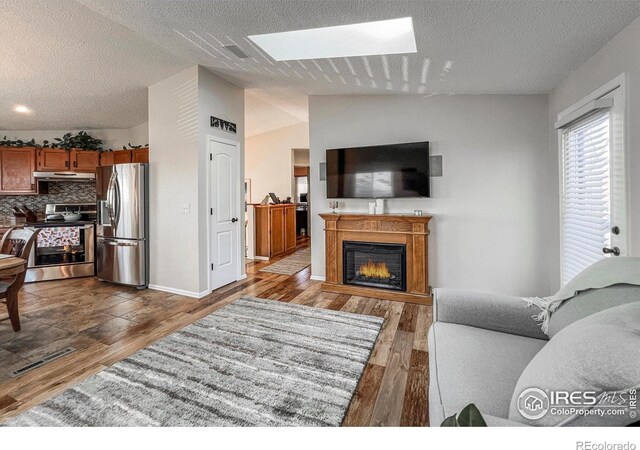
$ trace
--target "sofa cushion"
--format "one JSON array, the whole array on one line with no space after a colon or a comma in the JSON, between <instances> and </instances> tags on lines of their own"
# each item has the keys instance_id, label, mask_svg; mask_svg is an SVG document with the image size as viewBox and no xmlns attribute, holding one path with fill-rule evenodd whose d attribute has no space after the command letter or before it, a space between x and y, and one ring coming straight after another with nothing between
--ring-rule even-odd
<instances>
[{"instance_id":1,"label":"sofa cushion","mask_svg":"<svg viewBox=\"0 0 640 450\"><path fill-rule=\"evenodd\" d=\"M558 332L532 360L522 374L514 391L508 419L532 425L545 426L623 426L638 421L637 417L625 410L623 415L602 415L594 414L600 409L586 404L586 413L575 412L568 409L554 412L554 407L563 403L546 404L552 392L589 392L598 398L598 406L607 402L599 396L610 394L609 399L615 399L617 405L622 405L619 395L632 389L640 389L640 301L607 309L577 321ZM537 388L542 394L542 403L533 410L525 411L531 418L525 418L519 409L527 399L533 401L529 388ZM531 416L542 415L538 418Z\"/></svg>"},{"instance_id":2,"label":"sofa cushion","mask_svg":"<svg viewBox=\"0 0 640 450\"><path fill-rule=\"evenodd\" d=\"M549 337L552 337L568 325L578 320L609 308L633 302L640 301L640 286L625 284L620 284L612 286L598 289L592 289L578 293L577 295L563 303L558 310L552 313L549 324Z\"/></svg>"},{"instance_id":3,"label":"sofa cushion","mask_svg":"<svg viewBox=\"0 0 640 450\"><path fill-rule=\"evenodd\" d=\"M512 392L523 370L535 355L548 341L536 339L457 324L437 322L432 325L429 334L429 363L430 377L429 396L430 422L432 426L439 426L444 418L457 413L469 403L475 403L481 413L507 419Z\"/></svg>"}]
</instances>

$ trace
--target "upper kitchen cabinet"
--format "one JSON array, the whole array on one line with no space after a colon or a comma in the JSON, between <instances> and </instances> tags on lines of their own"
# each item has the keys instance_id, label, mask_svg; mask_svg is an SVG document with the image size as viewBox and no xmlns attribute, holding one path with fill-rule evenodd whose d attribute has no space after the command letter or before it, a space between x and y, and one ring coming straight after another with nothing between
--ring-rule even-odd
<instances>
[{"instance_id":1,"label":"upper kitchen cabinet","mask_svg":"<svg viewBox=\"0 0 640 450\"><path fill-rule=\"evenodd\" d=\"M94 172L99 165L100 159L100 152L92 150L73 149L67 150L63 149L41 148L37 150L37 171L64 171L87 172Z\"/></svg>"},{"instance_id":2,"label":"upper kitchen cabinet","mask_svg":"<svg viewBox=\"0 0 640 450\"><path fill-rule=\"evenodd\" d=\"M135 163L148 163L149 161L149 148L147 147L143 147L141 148L137 148L132 150L132 162Z\"/></svg>"},{"instance_id":3,"label":"upper kitchen cabinet","mask_svg":"<svg viewBox=\"0 0 640 450\"><path fill-rule=\"evenodd\" d=\"M63 149L41 148L37 150L37 171L66 171L70 169L70 164L69 151Z\"/></svg>"},{"instance_id":4,"label":"upper kitchen cabinet","mask_svg":"<svg viewBox=\"0 0 640 450\"><path fill-rule=\"evenodd\" d=\"M115 150L117 151L102 152L100 159L100 166L106 166L116 164L132 163L132 157L131 150Z\"/></svg>"},{"instance_id":5,"label":"upper kitchen cabinet","mask_svg":"<svg viewBox=\"0 0 640 450\"><path fill-rule=\"evenodd\" d=\"M86 150L81 150L71 149L69 154L71 170L79 172L95 172L96 168L100 165L100 154L98 151Z\"/></svg>"},{"instance_id":6,"label":"upper kitchen cabinet","mask_svg":"<svg viewBox=\"0 0 640 450\"><path fill-rule=\"evenodd\" d=\"M143 147L130 150L118 150L101 153L100 160L100 166L106 166L115 164L138 163L149 163L149 147Z\"/></svg>"},{"instance_id":7,"label":"upper kitchen cabinet","mask_svg":"<svg viewBox=\"0 0 640 450\"><path fill-rule=\"evenodd\" d=\"M0 194L37 194L37 185L35 180L33 174L36 169L36 148L24 148L0 147Z\"/></svg>"}]
</instances>

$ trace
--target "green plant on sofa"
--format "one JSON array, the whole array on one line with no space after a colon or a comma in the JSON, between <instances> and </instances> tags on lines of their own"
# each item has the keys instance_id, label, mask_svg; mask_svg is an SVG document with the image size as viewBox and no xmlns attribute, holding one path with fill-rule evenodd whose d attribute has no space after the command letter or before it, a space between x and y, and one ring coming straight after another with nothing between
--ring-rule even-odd
<instances>
[{"instance_id":1,"label":"green plant on sofa","mask_svg":"<svg viewBox=\"0 0 640 450\"><path fill-rule=\"evenodd\" d=\"M445 419L440 426L444 427L488 427L482 415L474 403L472 403L463 408L459 414L455 414Z\"/></svg>"}]
</instances>

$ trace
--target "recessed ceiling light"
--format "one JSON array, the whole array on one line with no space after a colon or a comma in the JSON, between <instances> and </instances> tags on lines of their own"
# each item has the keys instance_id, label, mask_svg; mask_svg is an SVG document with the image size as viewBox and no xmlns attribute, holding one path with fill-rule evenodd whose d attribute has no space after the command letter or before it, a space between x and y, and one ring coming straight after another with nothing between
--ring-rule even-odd
<instances>
[{"instance_id":1,"label":"recessed ceiling light","mask_svg":"<svg viewBox=\"0 0 640 450\"><path fill-rule=\"evenodd\" d=\"M21 105L17 105L14 107L14 111L18 113L25 114L27 114L31 112L31 111L27 106Z\"/></svg>"},{"instance_id":2,"label":"recessed ceiling light","mask_svg":"<svg viewBox=\"0 0 640 450\"><path fill-rule=\"evenodd\" d=\"M413 53L417 51L412 21L412 17L347 25L247 36L273 58L278 61L360 56L405 53Z\"/></svg>"}]
</instances>

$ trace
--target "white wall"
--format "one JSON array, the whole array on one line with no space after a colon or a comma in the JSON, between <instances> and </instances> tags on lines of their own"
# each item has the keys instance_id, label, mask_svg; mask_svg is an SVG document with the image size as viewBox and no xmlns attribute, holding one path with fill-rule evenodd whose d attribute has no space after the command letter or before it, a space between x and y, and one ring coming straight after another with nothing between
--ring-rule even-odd
<instances>
[{"instance_id":1,"label":"white wall","mask_svg":"<svg viewBox=\"0 0 640 450\"><path fill-rule=\"evenodd\" d=\"M103 141L104 148L120 149L130 143L134 145L144 145L148 143L148 122L134 127L125 129L104 129L84 130L93 137ZM60 137L69 132L76 133L82 130L6 130L0 132L2 136L6 135L9 139L16 140L18 139L27 140L35 139L37 143L41 144L44 139L54 143L54 138Z\"/></svg>"},{"instance_id":2,"label":"white wall","mask_svg":"<svg viewBox=\"0 0 640 450\"><path fill-rule=\"evenodd\" d=\"M298 148L294 150L294 166L309 166L309 157L308 142L307 138L307 146L304 148ZM308 123L307 126L308 129ZM308 136L308 131L307 134Z\"/></svg>"},{"instance_id":3,"label":"white wall","mask_svg":"<svg viewBox=\"0 0 640 450\"><path fill-rule=\"evenodd\" d=\"M638 206L640 201L640 128L637 124L640 119L640 18L630 24L578 69L571 74L555 89L549 94L549 144L551 158L555 164L553 171L553 190L559 192L558 144L557 133L553 125L559 113L584 98L622 73L626 74L625 90L626 94L626 125L625 134L629 187L629 218L630 222L629 237L629 254L636 256L640 255L640 210ZM559 247L559 194L549 200L554 202L555 233L553 237L555 245ZM559 274L559 256L554 262L558 276L555 282L556 286L560 285Z\"/></svg>"},{"instance_id":4,"label":"white wall","mask_svg":"<svg viewBox=\"0 0 640 450\"><path fill-rule=\"evenodd\" d=\"M244 91L198 66L194 66L149 87L150 178L150 213L151 285L156 288L196 296L203 296L209 292L208 227L209 213L207 175L209 165L208 156L207 137L213 135L240 142L244 142ZM210 115L225 116L237 124L237 134L233 135L210 127ZM190 213L184 213L181 206L190 204ZM239 157L242 165L242 145ZM238 179L239 188L244 180Z\"/></svg>"},{"instance_id":5,"label":"white wall","mask_svg":"<svg viewBox=\"0 0 640 450\"><path fill-rule=\"evenodd\" d=\"M546 96L488 95L437 96L433 97L383 95L377 96L311 96L309 102L312 225L317 231L325 228L317 213L329 211L325 182L319 181L319 163L325 161L325 150L329 148L429 140L432 155L443 155L443 178L432 178L432 197L421 199L393 199L387 201L387 212L410 213L417 208L434 215L430 228L430 284L435 287L467 288L518 295L544 295L551 292L548 264L557 257L548 244L545 222L555 206L549 202L546 186L549 182L548 129L548 108ZM324 234L312 233L312 274L316 277L324 277ZM369 200L340 200L339 212L367 212Z\"/></svg>"},{"instance_id":6,"label":"white wall","mask_svg":"<svg viewBox=\"0 0 640 450\"><path fill-rule=\"evenodd\" d=\"M252 187L252 202L260 202L269 192L273 192L283 200L287 197L293 197L292 188L292 177L293 169L292 148L307 148L309 144L309 124L304 122L247 138L245 153L246 162L245 169L245 178L251 179Z\"/></svg>"},{"instance_id":7,"label":"white wall","mask_svg":"<svg viewBox=\"0 0 640 450\"><path fill-rule=\"evenodd\" d=\"M147 121L141 124L136 126L129 129L129 133L130 141L132 145L144 145L148 144L149 140L149 125Z\"/></svg>"},{"instance_id":8,"label":"white wall","mask_svg":"<svg viewBox=\"0 0 640 450\"><path fill-rule=\"evenodd\" d=\"M150 283L154 286L195 293L200 293L198 225L197 215L198 193L198 67L194 66L149 87L149 120L150 168ZM191 204L191 214L182 214L182 204Z\"/></svg>"}]
</instances>

